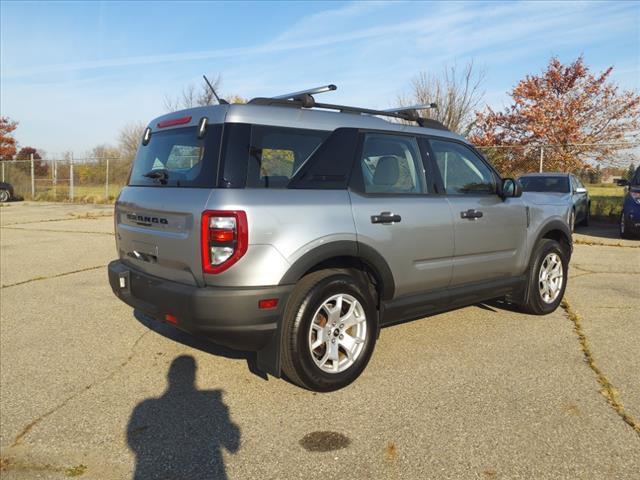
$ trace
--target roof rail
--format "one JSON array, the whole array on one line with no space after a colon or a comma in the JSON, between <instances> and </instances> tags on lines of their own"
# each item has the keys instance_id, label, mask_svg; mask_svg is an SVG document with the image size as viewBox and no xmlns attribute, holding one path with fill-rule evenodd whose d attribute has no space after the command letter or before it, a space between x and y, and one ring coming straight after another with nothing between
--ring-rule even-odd
<instances>
[{"instance_id":1,"label":"roof rail","mask_svg":"<svg viewBox=\"0 0 640 480\"><path fill-rule=\"evenodd\" d=\"M309 93L303 92L293 98L260 97L252 99L248 103L252 105L275 106L282 106L296 108L316 108L332 110L336 110L345 113L351 113L364 114L397 118L407 121L416 121L419 126L449 131L449 129L440 122L436 120L423 118L419 116L416 108L435 108L430 105L426 107L424 106L419 106L386 110L380 110L351 106L323 103L316 102L313 96Z\"/></svg>"},{"instance_id":2,"label":"roof rail","mask_svg":"<svg viewBox=\"0 0 640 480\"><path fill-rule=\"evenodd\" d=\"M333 91L337 90L337 86L333 84L322 86L300 91L290 93L276 96L271 98L278 99L295 99L301 97L305 95L309 95Z\"/></svg>"}]
</instances>

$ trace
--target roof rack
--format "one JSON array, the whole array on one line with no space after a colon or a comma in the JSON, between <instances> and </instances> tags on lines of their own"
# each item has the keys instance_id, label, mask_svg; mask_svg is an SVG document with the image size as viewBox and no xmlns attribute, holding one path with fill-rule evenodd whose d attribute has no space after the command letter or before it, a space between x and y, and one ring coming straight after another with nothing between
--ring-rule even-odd
<instances>
[{"instance_id":1,"label":"roof rack","mask_svg":"<svg viewBox=\"0 0 640 480\"><path fill-rule=\"evenodd\" d=\"M322 93L338 89L334 84L324 86L315 88L272 97L259 97L251 99L248 103L252 105L277 106L283 106L295 108L318 108L322 109L335 110L346 113L353 113L364 114L397 118L407 121L416 121L421 127L425 127L449 131L449 129L440 122L436 120L419 117L418 110L437 108L435 103L405 107L400 107L384 110L380 110L350 106L316 102L312 94Z\"/></svg>"},{"instance_id":2,"label":"roof rack","mask_svg":"<svg viewBox=\"0 0 640 480\"><path fill-rule=\"evenodd\" d=\"M282 95L275 96L271 98L278 99L295 99L303 96L304 95L310 95L332 91L337 90L337 86L333 84L322 86L310 89L304 90Z\"/></svg>"}]
</instances>

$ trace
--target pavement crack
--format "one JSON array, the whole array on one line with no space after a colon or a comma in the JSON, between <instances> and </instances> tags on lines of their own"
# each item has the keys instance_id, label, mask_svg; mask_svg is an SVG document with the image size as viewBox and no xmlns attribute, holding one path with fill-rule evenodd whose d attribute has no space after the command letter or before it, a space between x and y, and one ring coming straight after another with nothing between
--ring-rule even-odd
<instances>
[{"instance_id":1,"label":"pavement crack","mask_svg":"<svg viewBox=\"0 0 640 480\"><path fill-rule=\"evenodd\" d=\"M49 232L60 233L83 234L96 234L113 236L115 234L111 232L85 231L75 230L76 231L70 230L42 229L28 228L8 226L4 226L0 228L6 229L26 231L37 232Z\"/></svg>"},{"instance_id":2,"label":"pavement crack","mask_svg":"<svg viewBox=\"0 0 640 480\"><path fill-rule=\"evenodd\" d=\"M620 399L617 391L596 363L589 342L582 325L582 318L572 306L566 297L562 301L561 306L565 312L567 317L573 324L573 328L578 338L580 346L587 364L595 374L597 381L601 387L600 393L606 398L609 404L613 409L622 419L627 424L640 436L640 423L630 414L625 409Z\"/></svg>"},{"instance_id":3,"label":"pavement crack","mask_svg":"<svg viewBox=\"0 0 640 480\"><path fill-rule=\"evenodd\" d=\"M573 238L573 242L574 244L590 246L618 247L621 248L640 248L640 245L626 245L619 242L617 243L607 243L595 241L591 241L578 239Z\"/></svg>"},{"instance_id":4,"label":"pavement crack","mask_svg":"<svg viewBox=\"0 0 640 480\"><path fill-rule=\"evenodd\" d=\"M2 289L21 285L37 281L43 280L47 280L66 276L78 273L100 269L105 267L108 265L100 265L98 266L94 266L63 273L47 276L36 277L34 278L10 284L2 285L0 287Z\"/></svg>"},{"instance_id":5,"label":"pavement crack","mask_svg":"<svg viewBox=\"0 0 640 480\"><path fill-rule=\"evenodd\" d=\"M56 406L38 417L26 425L15 438L10 448L16 447L21 444L23 440L33 429L36 426L44 420L65 406L70 402L84 393L110 380L132 360L135 354L137 346L140 342L151 330L146 330L139 336L133 344L127 357L106 376L94 382L87 385L66 398Z\"/></svg>"},{"instance_id":6,"label":"pavement crack","mask_svg":"<svg viewBox=\"0 0 640 480\"><path fill-rule=\"evenodd\" d=\"M89 213L82 215L72 215L71 217L63 218L45 219L29 221L8 223L8 224L0 225L2 227L6 227L14 225L19 225L39 223L52 222L67 221L78 220L95 219L100 218L113 217L113 212L106 214L93 214Z\"/></svg>"}]
</instances>

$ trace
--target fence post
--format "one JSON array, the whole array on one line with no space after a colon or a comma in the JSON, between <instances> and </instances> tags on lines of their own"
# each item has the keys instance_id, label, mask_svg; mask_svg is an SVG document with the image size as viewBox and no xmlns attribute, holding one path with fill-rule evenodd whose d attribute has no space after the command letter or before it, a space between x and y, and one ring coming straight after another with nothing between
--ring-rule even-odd
<instances>
[{"instance_id":1,"label":"fence post","mask_svg":"<svg viewBox=\"0 0 640 480\"><path fill-rule=\"evenodd\" d=\"M5 165L4 161L1 162L2 178L2 182L5 182Z\"/></svg>"},{"instance_id":2,"label":"fence post","mask_svg":"<svg viewBox=\"0 0 640 480\"><path fill-rule=\"evenodd\" d=\"M109 197L109 159L107 156L106 160L106 164L105 183L105 200L108 201Z\"/></svg>"},{"instance_id":3,"label":"fence post","mask_svg":"<svg viewBox=\"0 0 640 480\"><path fill-rule=\"evenodd\" d=\"M30 153L30 163L31 183L31 194L32 200L35 196L35 181L34 160L34 155Z\"/></svg>"},{"instance_id":4,"label":"fence post","mask_svg":"<svg viewBox=\"0 0 640 480\"><path fill-rule=\"evenodd\" d=\"M539 168L539 172L542 173L543 171L543 166L544 152L544 148L541 144L540 149L540 153Z\"/></svg>"},{"instance_id":5,"label":"fence post","mask_svg":"<svg viewBox=\"0 0 640 480\"><path fill-rule=\"evenodd\" d=\"M69 197L72 202L74 199L74 170L73 153L71 153L69 163L69 173L70 177L69 182Z\"/></svg>"}]
</instances>

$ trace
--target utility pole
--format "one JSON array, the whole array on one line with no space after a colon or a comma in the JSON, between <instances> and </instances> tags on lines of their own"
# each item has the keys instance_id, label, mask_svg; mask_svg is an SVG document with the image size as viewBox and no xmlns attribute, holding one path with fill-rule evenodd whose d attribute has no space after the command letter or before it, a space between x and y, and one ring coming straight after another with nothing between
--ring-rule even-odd
<instances>
[{"instance_id":1,"label":"utility pole","mask_svg":"<svg viewBox=\"0 0 640 480\"><path fill-rule=\"evenodd\" d=\"M540 153L539 168L539 172L542 173L543 171L544 150L544 148L541 144L540 149Z\"/></svg>"},{"instance_id":2,"label":"utility pole","mask_svg":"<svg viewBox=\"0 0 640 480\"><path fill-rule=\"evenodd\" d=\"M74 170L73 153L70 154L69 169L69 173L70 177L69 182L69 197L72 202L74 199Z\"/></svg>"},{"instance_id":3,"label":"utility pole","mask_svg":"<svg viewBox=\"0 0 640 480\"><path fill-rule=\"evenodd\" d=\"M30 163L31 183L31 194L32 200L35 196L35 179L34 160L34 156L32 152L30 155Z\"/></svg>"},{"instance_id":4,"label":"utility pole","mask_svg":"<svg viewBox=\"0 0 640 480\"><path fill-rule=\"evenodd\" d=\"M109 196L109 159L107 156L106 161L106 165L105 184L105 200L107 200L108 202Z\"/></svg>"}]
</instances>

